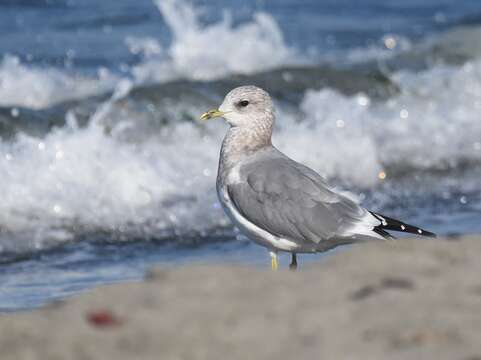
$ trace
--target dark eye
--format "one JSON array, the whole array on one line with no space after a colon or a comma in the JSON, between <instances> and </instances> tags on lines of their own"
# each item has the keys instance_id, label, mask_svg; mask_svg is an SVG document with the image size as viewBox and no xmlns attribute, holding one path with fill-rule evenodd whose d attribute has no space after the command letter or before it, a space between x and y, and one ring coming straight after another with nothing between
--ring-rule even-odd
<instances>
[{"instance_id":1,"label":"dark eye","mask_svg":"<svg viewBox=\"0 0 481 360\"><path fill-rule=\"evenodd\" d=\"M239 106L242 107L246 107L247 105L248 107L249 101L245 100L243 100L239 102Z\"/></svg>"}]
</instances>

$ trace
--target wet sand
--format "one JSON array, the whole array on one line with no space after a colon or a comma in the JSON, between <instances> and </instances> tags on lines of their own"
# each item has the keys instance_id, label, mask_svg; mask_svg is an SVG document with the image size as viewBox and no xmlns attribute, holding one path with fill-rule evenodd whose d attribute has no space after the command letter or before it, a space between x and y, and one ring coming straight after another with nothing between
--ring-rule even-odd
<instances>
[{"instance_id":1,"label":"wet sand","mask_svg":"<svg viewBox=\"0 0 481 360\"><path fill-rule=\"evenodd\" d=\"M326 257L314 265L302 266L296 274L285 269L276 273L263 269L222 265L188 266L168 270L154 269L144 282L116 285L96 289L80 296L33 311L2 315L0 319L0 339L1 359L49 360L128 359L408 359L481 359L481 235L447 240L405 240L356 246Z\"/></svg>"}]
</instances>

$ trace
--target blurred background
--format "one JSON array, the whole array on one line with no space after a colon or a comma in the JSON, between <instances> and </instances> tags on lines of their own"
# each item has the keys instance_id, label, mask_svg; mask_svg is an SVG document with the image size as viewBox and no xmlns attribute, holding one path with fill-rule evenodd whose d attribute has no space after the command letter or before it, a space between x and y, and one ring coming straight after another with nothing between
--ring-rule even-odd
<instances>
[{"instance_id":1,"label":"blurred background","mask_svg":"<svg viewBox=\"0 0 481 360\"><path fill-rule=\"evenodd\" d=\"M34 307L96 285L142 278L146 268L154 264L174 266L188 262L228 262L265 266L269 262L265 250L239 236L220 209L215 192L218 151L227 126L221 122L198 123L200 113L219 104L228 90L241 84L255 84L268 90L275 98L278 111L274 144L288 155L316 169L369 208L444 235L478 233L481 229L481 5L478 0L396 0L251 1L125 0L4 0L0 1L0 283L0 311L9 311ZM323 255L303 256L310 261L322 261Z\"/></svg>"}]
</instances>

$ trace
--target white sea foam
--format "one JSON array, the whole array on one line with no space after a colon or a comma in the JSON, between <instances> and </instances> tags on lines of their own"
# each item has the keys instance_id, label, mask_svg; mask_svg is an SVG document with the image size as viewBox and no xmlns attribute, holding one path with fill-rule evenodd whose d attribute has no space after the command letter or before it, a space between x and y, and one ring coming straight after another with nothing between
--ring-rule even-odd
<instances>
[{"instance_id":1,"label":"white sea foam","mask_svg":"<svg viewBox=\"0 0 481 360\"><path fill-rule=\"evenodd\" d=\"M0 175L2 179L2 201L0 205L0 226L2 233L0 244L3 250L18 251L40 248L53 244L71 240L77 231L102 231L158 237L172 230L183 233L196 230L200 231L226 224L216 204L213 188L217 153L217 141L204 141L195 127L188 124L180 125L169 133L169 137L164 137L140 146L122 143L106 135L101 127L93 124L85 129L67 128L53 132L41 140L21 135L15 143L0 143Z\"/></svg>"},{"instance_id":2,"label":"white sea foam","mask_svg":"<svg viewBox=\"0 0 481 360\"><path fill-rule=\"evenodd\" d=\"M156 3L172 34L172 41L169 47L164 49L158 41L154 47L151 39L140 39L136 42L129 38L129 45L132 52L139 51L145 54L145 61L132 69L135 78L141 81L165 81L174 78L186 78L206 80L214 79L232 73L250 73L272 68L284 64L298 62L299 60L294 50L288 47L283 39L283 35L278 25L271 15L261 12L255 13L251 21L234 26L229 12L225 12L222 21L204 26L200 22L198 9L188 2L176 0L157 0ZM156 51L152 52L153 47Z\"/></svg>"},{"instance_id":3,"label":"white sea foam","mask_svg":"<svg viewBox=\"0 0 481 360\"><path fill-rule=\"evenodd\" d=\"M377 156L376 145L369 133L369 129L364 127L364 119L369 116L369 99L364 95L360 94L353 97L346 97L330 89L318 91L307 91L300 108L304 113L303 121L299 123L294 119L288 117L280 119L281 130L275 141L281 149L298 160L306 163L325 175L331 177L335 176L362 186L369 186L376 182L381 166ZM359 171L351 171L354 165Z\"/></svg>"},{"instance_id":4,"label":"white sea foam","mask_svg":"<svg viewBox=\"0 0 481 360\"><path fill-rule=\"evenodd\" d=\"M100 118L110 116L108 106L104 106L89 127L79 129L73 125L52 132L42 139L20 136L15 142L0 142L0 173L3 194L0 204L0 246L5 250L35 249L71 240L76 232L100 229L130 236L137 233L145 237L158 237L173 231L179 235L194 231L205 231L228 223L217 203L214 188L218 151L225 126L221 121L200 127L190 123L173 124L166 131L143 142L128 143L115 136L126 123L120 120L108 136L100 125ZM478 116L481 105L481 62L472 62L459 68L437 67L422 73L396 73L394 77L401 89L400 95L378 103L361 94L348 97L329 89L307 92L301 105L302 115L293 116L280 110L274 143L290 156L309 165L329 177L341 178L361 187L372 187L378 185L380 173L387 168L408 167L427 170L454 167L466 160L481 162L481 123ZM124 85L116 93L118 98L124 96L129 87ZM458 191L464 187L464 181L457 183Z\"/></svg>"},{"instance_id":5,"label":"white sea foam","mask_svg":"<svg viewBox=\"0 0 481 360\"><path fill-rule=\"evenodd\" d=\"M421 73L400 72L394 75L394 81L398 83L402 90L401 94L375 109L370 124L380 146L379 156L384 163L406 164L421 169L447 169L458 166L465 161L481 161L481 152L477 147L481 138L481 122L479 116L481 108L481 60L476 60L467 63L460 67L438 66Z\"/></svg>"},{"instance_id":6,"label":"white sea foam","mask_svg":"<svg viewBox=\"0 0 481 360\"><path fill-rule=\"evenodd\" d=\"M260 12L254 14L251 21L234 26L230 14L226 12L222 20L211 25L202 25L199 18L199 11L190 2L181 0L161 0L155 1L173 37L168 47L163 46L157 38L126 36L126 45L133 54L142 54L143 60L140 64L124 69L127 77L132 79L136 85L155 82L163 82L181 78L199 80L210 80L234 73L250 73L300 61L300 57L284 41L282 32L274 19L268 14ZM22 64L17 57L6 55L0 63L0 106L18 106L36 109L44 108L68 100L76 99L111 91L122 78L100 68L98 76L92 77L69 73L60 69Z\"/></svg>"},{"instance_id":7,"label":"white sea foam","mask_svg":"<svg viewBox=\"0 0 481 360\"><path fill-rule=\"evenodd\" d=\"M52 68L43 68L23 65L16 56L6 55L0 63L0 106L20 106L35 109L45 108L54 104L69 100L81 98L90 95L102 93L111 90L115 85L118 79L106 70L100 70L98 78L90 78L77 75L72 75L60 70Z\"/></svg>"},{"instance_id":8,"label":"white sea foam","mask_svg":"<svg viewBox=\"0 0 481 360\"><path fill-rule=\"evenodd\" d=\"M108 119L118 115L116 102L127 94L135 83L182 75L195 78L212 78L230 72L251 72L290 61L292 53L285 45L277 25L268 15L257 14L251 22L234 27L227 16L221 22L202 27L195 9L188 5L170 0L158 4L174 34L171 46L164 49L155 39L128 39L128 45L132 52L145 54L147 60L134 70L133 80L117 79L105 74L105 80L78 78L56 70L27 67L12 57L6 57L0 65L0 105L20 105L39 109L53 103L107 89L115 89L112 99L99 107L87 127L79 129L70 113L68 126L52 131L42 139L21 135L9 142L0 141L0 177L2 181L2 200L0 204L0 252L33 250L73 240L77 233L101 230L112 233L120 240L138 234L145 238L174 234L181 235L194 231L202 232L228 223L217 203L214 187L219 145L226 127L219 120L202 127L186 122L169 125L161 133L142 138L139 119ZM374 187L384 178L391 179L390 169L408 169L433 170L454 168L467 161L481 163L481 60L474 60L459 67L438 66L420 73L398 72L391 76L401 90L399 94L385 101L376 101L362 94L347 97L331 89L307 91L297 113L280 109L274 143L283 151L297 160L309 165L329 178L340 178L358 187ZM139 133L140 140L133 143L124 140L125 129ZM239 36L249 40L237 50L230 50L231 42ZM209 54L201 52L212 41L219 47ZM249 57L258 45L270 50L258 49L257 59ZM180 110L195 113L204 109L190 109L187 103ZM239 51L236 58L220 55L230 51ZM454 179L458 191L467 185ZM103 129L106 122L112 127L108 133Z\"/></svg>"},{"instance_id":9,"label":"white sea foam","mask_svg":"<svg viewBox=\"0 0 481 360\"><path fill-rule=\"evenodd\" d=\"M368 186L375 184L386 167L425 170L449 170L468 162L481 163L481 122L479 118L481 107L481 61L476 60L459 67L437 66L421 73L403 72L393 74L393 79L400 88L400 94L382 102L372 101L362 94L352 97L347 97L329 89L307 92L300 107L306 115L303 123L287 132L285 140L281 135L282 146L289 146L296 157L307 161L329 175L338 176L359 185ZM308 153L304 144L310 144ZM292 140L298 145L292 147Z\"/></svg>"}]
</instances>

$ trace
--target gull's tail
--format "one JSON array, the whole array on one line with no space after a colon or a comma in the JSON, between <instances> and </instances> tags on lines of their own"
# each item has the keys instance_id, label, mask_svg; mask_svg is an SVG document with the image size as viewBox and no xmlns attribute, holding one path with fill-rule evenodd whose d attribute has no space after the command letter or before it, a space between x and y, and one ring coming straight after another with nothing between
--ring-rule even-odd
<instances>
[{"instance_id":1,"label":"gull's tail","mask_svg":"<svg viewBox=\"0 0 481 360\"><path fill-rule=\"evenodd\" d=\"M407 224L395 219L393 219L377 213L372 212L370 213L382 223L375 227L373 231L386 238L394 238L386 231L394 231L415 234L422 236L431 237L436 237L436 234L426 230L417 227L412 225Z\"/></svg>"}]
</instances>

